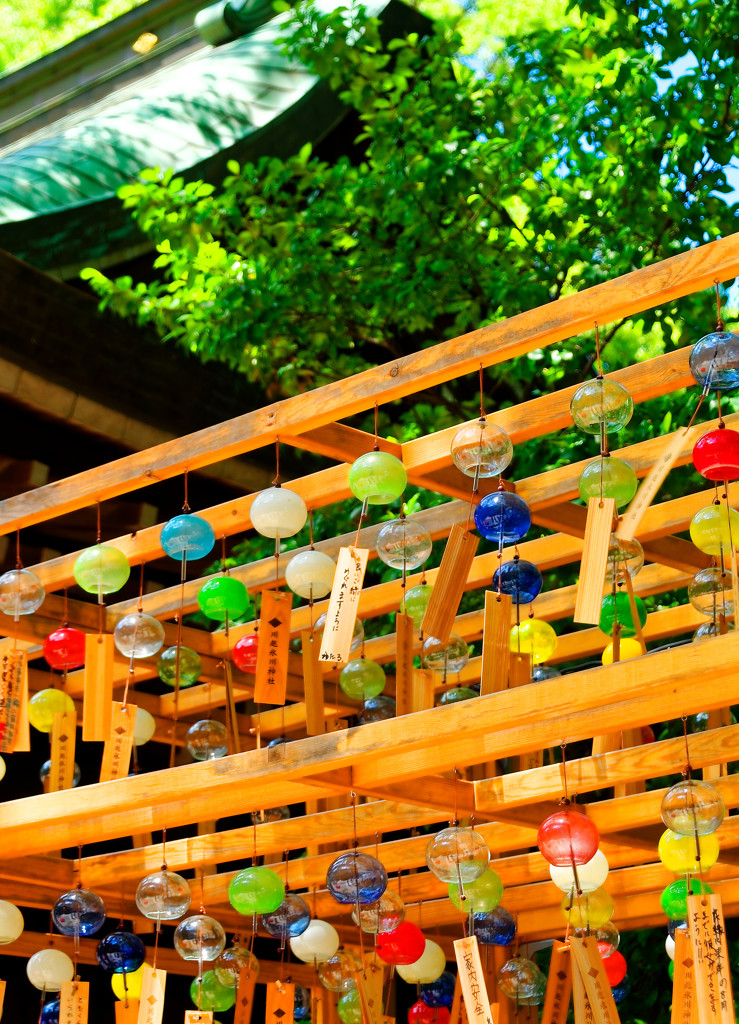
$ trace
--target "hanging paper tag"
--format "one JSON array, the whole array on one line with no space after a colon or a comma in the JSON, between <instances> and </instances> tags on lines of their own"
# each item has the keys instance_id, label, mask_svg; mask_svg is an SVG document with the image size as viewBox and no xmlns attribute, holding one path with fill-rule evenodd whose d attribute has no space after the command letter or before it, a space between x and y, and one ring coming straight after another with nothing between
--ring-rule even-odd
<instances>
[{"instance_id":1,"label":"hanging paper tag","mask_svg":"<svg viewBox=\"0 0 739 1024\"><path fill-rule=\"evenodd\" d=\"M567 1019L572 989L572 971L570 947L554 942L549 970L541 1024L565 1024Z\"/></svg>"},{"instance_id":2,"label":"hanging paper tag","mask_svg":"<svg viewBox=\"0 0 739 1024\"><path fill-rule=\"evenodd\" d=\"M59 1018L60 1024L87 1024L89 1004L89 983L78 981L66 981L61 983Z\"/></svg>"},{"instance_id":3,"label":"hanging paper tag","mask_svg":"<svg viewBox=\"0 0 739 1024\"><path fill-rule=\"evenodd\" d=\"M486 989L485 980L479 953L478 942L475 935L453 941L466 1011L469 1024L493 1024L492 1012Z\"/></svg>"},{"instance_id":4,"label":"hanging paper tag","mask_svg":"<svg viewBox=\"0 0 739 1024\"><path fill-rule=\"evenodd\" d=\"M28 691L26 658L24 651L4 651L0 657L0 752L4 753L30 750L30 736L27 713Z\"/></svg>"},{"instance_id":5,"label":"hanging paper tag","mask_svg":"<svg viewBox=\"0 0 739 1024\"><path fill-rule=\"evenodd\" d=\"M76 710L56 712L53 716L51 731L51 768L47 778L48 786L48 792L56 792L72 788L74 779L76 728Z\"/></svg>"},{"instance_id":6,"label":"hanging paper tag","mask_svg":"<svg viewBox=\"0 0 739 1024\"><path fill-rule=\"evenodd\" d=\"M694 963L696 998L700 1024L735 1024L733 996L721 898L717 895L690 895L687 900L689 926Z\"/></svg>"},{"instance_id":7,"label":"hanging paper tag","mask_svg":"<svg viewBox=\"0 0 739 1024\"><path fill-rule=\"evenodd\" d=\"M412 617L399 613L395 616L396 632L396 715L399 716L411 713L413 701L413 652L415 631Z\"/></svg>"},{"instance_id":8,"label":"hanging paper tag","mask_svg":"<svg viewBox=\"0 0 739 1024\"><path fill-rule=\"evenodd\" d=\"M266 985L267 991L265 1024L294 1024L294 1000L295 984L278 981Z\"/></svg>"},{"instance_id":9,"label":"hanging paper tag","mask_svg":"<svg viewBox=\"0 0 739 1024\"><path fill-rule=\"evenodd\" d=\"M496 692L507 689L510 658L509 640L511 627L512 601L510 595L490 591L485 592L481 679L480 695Z\"/></svg>"},{"instance_id":10,"label":"hanging paper tag","mask_svg":"<svg viewBox=\"0 0 739 1024\"><path fill-rule=\"evenodd\" d=\"M116 1024L138 1024L140 1005L138 1000L129 999L128 1001L117 1001L115 1005Z\"/></svg>"},{"instance_id":11,"label":"hanging paper tag","mask_svg":"<svg viewBox=\"0 0 739 1024\"><path fill-rule=\"evenodd\" d=\"M102 762L100 778L101 782L124 777L128 775L130 766L133 742L137 706L129 704L124 707L120 702L112 702L111 732L105 743Z\"/></svg>"},{"instance_id":12,"label":"hanging paper tag","mask_svg":"<svg viewBox=\"0 0 739 1024\"><path fill-rule=\"evenodd\" d=\"M480 539L477 535L469 534L460 524L454 524L451 529L422 623L422 633L428 637L434 637L444 643L448 641Z\"/></svg>"},{"instance_id":13,"label":"hanging paper tag","mask_svg":"<svg viewBox=\"0 0 739 1024\"><path fill-rule=\"evenodd\" d=\"M359 601L369 554L369 549L344 547L340 549L334 581L330 597L321 645L320 660L338 663L349 661Z\"/></svg>"},{"instance_id":14,"label":"hanging paper tag","mask_svg":"<svg viewBox=\"0 0 739 1024\"><path fill-rule=\"evenodd\" d=\"M186 1011L185 1016L185 1024L213 1024L213 1015L212 1011Z\"/></svg>"},{"instance_id":15,"label":"hanging paper tag","mask_svg":"<svg viewBox=\"0 0 739 1024\"><path fill-rule=\"evenodd\" d=\"M281 591L265 590L262 594L259 633L259 641L255 677L254 701L259 704L284 705L286 699L292 594Z\"/></svg>"},{"instance_id":16,"label":"hanging paper tag","mask_svg":"<svg viewBox=\"0 0 739 1024\"><path fill-rule=\"evenodd\" d=\"M689 934L683 927L675 930L674 939L675 943L674 960L673 995L671 1014L671 1024L698 1024L699 1020L696 1000L694 962L691 939Z\"/></svg>"},{"instance_id":17,"label":"hanging paper tag","mask_svg":"<svg viewBox=\"0 0 739 1024\"><path fill-rule=\"evenodd\" d=\"M254 995L257 978L257 972L243 967L239 974L238 986L235 1007L234 1020L233 1024L250 1024L253 1009Z\"/></svg>"},{"instance_id":18,"label":"hanging paper tag","mask_svg":"<svg viewBox=\"0 0 739 1024\"><path fill-rule=\"evenodd\" d=\"M312 631L306 630L301 633L303 677L304 681L304 695L306 714L306 731L308 736L324 734L325 729L325 720L324 688L323 675L319 659L319 644Z\"/></svg>"},{"instance_id":19,"label":"hanging paper tag","mask_svg":"<svg viewBox=\"0 0 739 1024\"><path fill-rule=\"evenodd\" d=\"M592 1020L597 1024L618 1024L619 1018L609 982L606 975L604 965L594 936L583 938L573 937L570 941L573 960L580 974L592 1015ZM573 969L573 987L575 972Z\"/></svg>"},{"instance_id":20,"label":"hanging paper tag","mask_svg":"<svg viewBox=\"0 0 739 1024\"><path fill-rule=\"evenodd\" d=\"M161 1024L163 1018L164 1000L167 972L159 968L155 969L147 964L143 964L142 984L138 1024Z\"/></svg>"},{"instance_id":21,"label":"hanging paper tag","mask_svg":"<svg viewBox=\"0 0 739 1024\"><path fill-rule=\"evenodd\" d=\"M588 507L580 574L577 586L574 621L579 623L599 624L610 540L616 508L614 498L591 497L588 502Z\"/></svg>"},{"instance_id":22,"label":"hanging paper tag","mask_svg":"<svg viewBox=\"0 0 739 1024\"><path fill-rule=\"evenodd\" d=\"M82 741L106 741L110 733L113 695L114 658L115 650L113 634L86 634L85 642L84 692L82 726Z\"/></svg>"},{"instance_id":23,"label":"hanging paper tag","mask_svg":"<svg viewBox=\"0 0 739 1024\"><path fill-rule=\"evenodd\" d=\"M615 534L619 540L632 540L644 515L651 504L659 488L677 459L683 450L692 450L692 435L696 432L694 427L688 431L678 430L669 437L664 449L641 484L623 516Z\"/></svg>"}]
</instances>

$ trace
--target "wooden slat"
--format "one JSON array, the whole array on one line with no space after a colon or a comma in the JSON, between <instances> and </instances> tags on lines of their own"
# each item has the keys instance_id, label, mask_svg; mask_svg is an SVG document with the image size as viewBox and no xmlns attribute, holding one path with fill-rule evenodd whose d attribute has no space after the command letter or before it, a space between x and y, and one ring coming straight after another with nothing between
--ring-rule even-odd
<instances>
[{"instance_id":1,"label":"wooden slat","mask_svg":"<svg viewBox=\"0 0 739 1024\"><path fill-rule=\"evenodd\" d=\"M583 554L574 611L574 622L598 624L600 616L609 545L615 512L615 500L611 498L589 498L588 505Z\"/></svg>"},{"instance_id":2,"label":"wooden slat","mask_svg":"<svg viewBox=\"0 0 739 1024\"><path fill-rule=\"evenodd\" d=\"M451 529L445 550L436 577L433 590L425 612L422 624L422 631L425 636L435 638L442 643L447 643L455 619L479 542L479 536L470 533L460 525L456 524Z\"/></svg>"},{"instance_id":3,"label":"wooden slat","mask_svg":"<svg viewBox=\"0 0 739 1024\"><path fill-rule=\"evenodd\" d=\"M396 706L396 714L399 716L411 713L413 709L413 672L414 628L413 620L408 616L398 612L395 619L397 643L396 666L396 688L395 692Z\"/></svg>"},{"instance_id":4,"label":"wooden slat","mask_svg":"<svg viewBox=\"0 0 739 1024\"><path fill-rule=\"evenodd\" d=\"M487 590L485 594L481 678L481 696L507 689L510 660L509 639L512 616L512 600L509 595L499 594Z\"/></svg>"}]
</instances>

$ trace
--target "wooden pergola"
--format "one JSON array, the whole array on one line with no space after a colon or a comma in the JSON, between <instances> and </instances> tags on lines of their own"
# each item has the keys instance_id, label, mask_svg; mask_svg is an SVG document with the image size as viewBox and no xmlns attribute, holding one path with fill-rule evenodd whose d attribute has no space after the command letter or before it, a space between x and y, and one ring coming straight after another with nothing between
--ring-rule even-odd
<instances>
[{"instance_id":1,"label":"wooden pergola","mask_svg":"<svg viewBox=\"0 0 739 1024\"><path fill-rule=\"evenodd\" d=\"M734 632L695 644L657 651L636 659L530 683L514 670L497 691L448 706L433 707L442 680L417 670L411 686L398 689L399 717L350 729L345 721L358 710L346 698L336 699L336 666L325 665L323 698L304 692L302 655L290 654L287 707L237 716L241 751L220 759L4 803L0 808L0 878L3 898L46 909L77 879L77 862L57 856L60 849L114 840L120 851L81 859L85 886L101 893L111 914L137 917L132 897L138 879L161 866L161 844L151 842L151 831L197 824L198 836L167 842L169 868L204 870L203 894L208 911L232 931L245 924L226 898L232 872L215 870L256 853L284 876L284 851L308 847L308 857L289 862L290 887L311 892L316 914L336 924L347 944L358 941L347 908L339 906L325 890L326 869L355 836L383 862L406 904L408 917L450 949L464 920L425 866L426 834L383 842L382 835L443 821L457 808L461 818L473 815L505 887L504 905L516 916L520 936L533 940L562 935L565 926L547 864L536 849L536 829L563 795L562 766L536 756L544 749L605 736L593 753L567 762L567 786L598 826L611 870L606 886L615 901L615 925L626 930L664 923L658 895L673 876L657 860L662 789L646 791L644 782L682 771L686 756L683 738L641 743L642 726L711 711L708 730L690 736L690 761L717 785L729 810L739 806L739 777L726 774L726 763L739 758L739 726L729 724L727 708L739 700L739 636ZM732 279L739 274L739 235L732 235L618 279L341 381L0 502L0 532L6 534L278 442L325 457L326 469L285 483L315 509L351 497L346 475L354 459L372 448L374 437L343 422L355 415L546 346ZM588 459L514 482L546 536L520 543L520 554L544 570L576 564L582 557L586 510L577 500L578 479ZM636 595L656 595L682 588L710 559L679 536L715 493L707 489L648 507L636 530L648 563L634 581ZM132 692L128 698L156 716L158 741L182 745L187 726L228 701L222 662L230 644L254 629L249 623L210 633L184 626L181 641L202 655L203 679L177 696ZM468 520L472 483L451 464L450 441L457 427L400 444L380 439L380 447L402 458L411 483L452 499L414 515L437 540ZM39 645L63 617L62 589L73 585L73 553L30 568L44 581L48 597L35 615L0 620L1 648L28 650L30 690L48 686ZM687 347L608 374L627 388L636 404L694 385ZM569 427L572 387L488 415L518 444ZM722 896L726 915L739 914L739 818L731 815L720 828L721 857L707 879ZM195 610L202 578L144 596L143 609L163 621L168 645L176 642L179 609ZM687 635L705 620L688 604L650 614L643 633L647 642ZM250 529L251 494L198 512L213 525L217 537L235 537ZM561 632L553 661L569 663L599 656L608 639L595 627ZM268 558L231 570L253 593L281 584L290 554ZM106 541L121 549L134 567L162 556L159 525ZM214 830L214 813L221 817L301 803L306 815L237 829ZM401 578L362 590L358 615L365 620L398 610ZM567 586L543 594L536 600L536 617L555 622L573 616L577 587ZM671 438L657 437L618 451L644 479ZM489 588L498 557L493 553L475 556L464 589ZM89 633L98 629L97 605L68 600L68 621ZM397 637L391 634L366 641L365 655L382 663L398 662ZM483 638L483 610L457 615L453 630L469 642ZM290 632L297 638L311 627L308 604L293 609ZM235 701L252 698L254 679L233 670ZM105 631L137 605L126 600L106 607ZM84 669L68 675L67 690L81 708ZM315 547L334 556L353 536L319 539ZM134 683L157 675L155 658L136 662ZM5 951L25 955L39 947L39 937L26 936ZM130 668L122 657L116 661L115 686L119 699ZM461 670L462 683L481 680L481 657ZM360 545L375 554L377 524L361 530ZM694 437L688 435L673 465L689 464ZM187 973L191 967L163 950L164 966ZM306 714L322 719L323 731L307 736ZM686 407L675 418L682 433L691 413ZM277 964L262 970L262 982L279 976ZM310 969L294 965L293 977L309 979ZM82 943L82 957L92 956L93 940ZM284 734L290 740L268 748L267 741ZM313 607L314 619L328 606L324 600ZM481 480L480 495L498 484ZM502 775L502 758L517 770ZM416 631L411 654L421 652ZM590 797L613 789L611 798Z\"/></svg>"}]
</instances>

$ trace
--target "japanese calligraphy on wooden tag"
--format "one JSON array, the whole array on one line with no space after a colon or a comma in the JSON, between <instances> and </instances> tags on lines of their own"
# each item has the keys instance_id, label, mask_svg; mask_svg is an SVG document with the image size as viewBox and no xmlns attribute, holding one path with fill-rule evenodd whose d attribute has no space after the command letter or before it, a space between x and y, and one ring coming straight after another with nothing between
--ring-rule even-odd
<instances>
[{"instance_id":1,"label":"japanese calligraphy on wooden tag","mask_svg":"<svg viewBox=\"0 0 739 1024\"><path fill-rule=\"evenodd\" d=\"M690 431L678 430L667 438L667 442L662 452L653 464L652 468L641 484L636 494L627 508L615 533L616 537L621 540L632 540L645 513L651 504L658 490L668 473L683 450L692 448L692 436L696 429L691 427Z\"/></svg>"},{"instance_id":2,"label":"japanese calligraphy on wooden tag","mask_svg":"<svg viewBox=\"0 0 739 1024\"><path fill-rule=\"evenodd\" d=\"M267 985L266 1009L265 1024L294 1024L294 1000L295 984L278 981Z\"/></svg>"},{"instance_id":3,"label":"japanese calligraphy on wooden tag","mask_svg":"<svg viewBox=\"0 0 739 1024\"><path fill-rule=\"evenodd\" d=\"M573 969L573 992L574 990L574 975L579 972L590 1009L591 1018L584 1017L598 1024L617 1024L619 1017L605 970L603 962L594 937L590 936L585 938L571 938L570 942L573 960L577 970Z\"/></svg>"},{"instance_id":4,"label":"japanese calligraphy on wooden tag","mask_svg":"<svg viewBox=\"0 0 739 1024\"><path fill-rule=\"evenodd\" d=\"M340 663L349 661L359 601L370 550L352 547L344 547L340 550L323 633L320 656L321 661Z\"/></svg>"},{"instance_id":5,"label":"japanese calligraphy on wooden tag","mask_svg":"<svg viewBox=\"0 0 739 1024\"><path fill-rule=\"evenodd\" d=\"M408 714L413 710L413 650L415 634L415 630L412 618L399 612L395 617L396 629L396 688L395 692L397 716Z\"/></svg>"},{"instance_id":6,"label":"japanese calligraphy on wooden tag","mask_svg":"<svg viewBox=\"0 0 739 1024\"><path fill-rule=\"evenodd\" d=\"M509 646L511 625L512 599L509 595L486 590L485 596L481 680L480 694L487 694L507 689L510 658L510 650Z\"/></svg>"},{"instance_id":7,"label":"japanese calligraphy on wooden tag","mask_svg":"<svg viewBox=\"0 0 739 1024\"><path fill-rule=\"evenodd\" d=\"M572 990L572 972L570 946L554 942L549 970L541 1024L566 1024Z\"/></svg>"},{"instance_id":8,"label":"japanese calligraphy on wooden tag","mask_svg":"<svg viewBox=\"0 0 739 1024\"><path fill-rule=\"evenodd\" d=\"M689 928L693 954L696 997L699 1024L735 1024L734 1007L724 920L720 895L697 894L687 898Z\"/></svg>"},{"instance_id":9,"label":"japanese calligraphy on wooden tag","mask_svg":"<svg viewBox=\"0 0 739 1024\"><path fill-rule=\"evenodd\" d=\"M120 1000L115 1003L115 1010L116 1024L138 1024L140 1005L138 1000L128 999L130 1000Z\"/></svg>"},{"instance_id":10,"label":"japanese calligraphy on wooden tag","mask_svg":"<svg viewBox=\"0 0 739 1024\"><path fill-rule=\"evenodd\" d=\"M74 779L76 731L76 710L58 712L53 715L51 731L51 768L44 785L48 787L48 792L56 792L72 788Z\"/></svg>"},{"instance_id":11,"label":"japanese calligraphy on wooden tag","mask_svg":"<svg viewBox=\"0 0 739 1024\"><path fill-rule=\"evenodd\" d=\"M304 694L306 717L306 731L309 736L323 734L325 730L325 720L324 687L323 674L319 658L319 644L312 631L306 630L301 633L303 678L304 682Z\"/></svg>"},{"instance_id":12,"label":"japanese calligraphy on wooden tag","mask_svg":"<svg viewBox=\"0 0 739 1024\"><path fill-rule=\"evenodd\" d=\"M143 964L142 984L138 1024L161 1024L163 1017L164 1001L167 973L159 968L155 969L147 964Z\"/></svg>"},{"instance_id":13,"label":"japanese calligraphy on wooden tag","mask_svg":"<svg viewBox=\"0 0 739 1024\"><path fill-rule=\"evenodd\" d=\"M134 739L134 731L137 706L128 703L125 707L119 702L112 702L111 731L105 742L102 761L100 778L101 782L128 776Z\"/></svg>"},{"instance_id":14,"label":"japanese calligraphy on wooden tag","mask_svg":"<svg viewBox=\"0 0 739 1024\"><path fill-rule=\"evenodd\" d=\"M89 1004L89 983L78 981L66 981L61 983L59 1018L59 1024L87 1024Z\"/></svg>"},{"instance_id":15,"label":"japanese calligraphy on wooden tag","mask_svg":"<svg viewBox=\"0 0 739 1024\"><path fill-rule=\"evenodd\" d=\"M582 977L579 968L576 963L572 963L572 975L573 987L572 992L573 1000L574 1020L575 1024L595 1024L596 1019L586 993Z\"/></svg>"},{"instance_id":16,"label":"japanese calligraphy on wooden tag","mask_svg":"<svg viewBox=\"0 0 739 1024\"><path fill-rule=\"evenodd\" d=\"M580 575L577 587L574 617L575 622L582 623L599 624L610 540L616 508L614 498L591 497L588 502L588 507Z\"/></svg>"},{"instance_id":17,"label":"japanese calligraphy on wooden tag","mask_svg":"<svg viewBox=\"0 0 739 1024\"><path fill-rule=\"evenodd\" d=\"M185 1016L185 1024L213 1024L213 1015L212 1011L186 1011Z\"/></svg>"},{"instance_id":18,"label":"japanese calligraphy on wooden tag","mask_svg":"<svg viewBox=\"0 0 739 1024\"><path fill-rule=\"evenodd\" d=\"M27 667L25 653L21 651L4 651L0 656L0 752L4 753L30 750L30 735L27 706L28 698Z\"/></svg>"},{"instance_id":19,"label":"japanese calligraphy on wooden tag","mask_svg":"<svg viewBox=\"0 0 739 1024\"><path fill-rule=\"evenodd\" d=\"M82 732L82 741L106 741L110 733L113 696L114 657L115 651L113 634L86 634L85 641L84 695L83 701Z\"/></svg>"},{"instance_id":20,"label":"japanese calligraphy on wooden tag","mask_svg":"<svg viewBox=\"0 0 739 1024\"><path fill-rule=\"evenodd\" d=\"M257 978L257 971L245 968L240 969L233 1024L250 1024L253 1007L254 995Z\"/></svg>"},{"instance_id":21,"label":"japanese calligraphy on wooden tag","mask_svg":"<svg viewBox=\"0 0 739 1024\"><path fill-rule=\"evenodd\" d=\"M674 935L675 946L674 957L673 994L671 1013L671 1024L698 1024L698 1012L696 1002L694 962L691 939L688 931L682 928L677 928Z\"/></svg>"},{"instance_id":22,"label":"japanese calligraphy on wooden tag","mask_svg":"<svg viewBox=\"0 0 739 1024\"><path fill-rule=\"evenodd\" d=\"M262 592L258 652L255 676L254 700L258 703L285 705L286 698L292 593L268 590Z\"/></svg>"},{"instance_id":23,"label":"japanese calligraphy on wooden tag","mask_svg":"<svg viewBox=\"0 0 739 1024\"><path fill-rule=\"evenodd\" d=\"M474 935L454 941L454 946L461 986L469 1024L493 1024L492 1012L486 989L484 974L480 958L477 939Z\"/></svg>"},{"instance_id":24,"label":"japanese calligraphy on wooden tag","mask_svg":"<svg viewBox=\"0 0 739 1024\"><path fill-rule=\"evenodd\" d=\"M469 575L470 569L479 544L479 536L468 533L460 524L454 524L451 529L437 574L432 593L425 612L422 624L422 631L425 636L432 636L444 643L448 640Z\"/></svg>"}]
</instances>

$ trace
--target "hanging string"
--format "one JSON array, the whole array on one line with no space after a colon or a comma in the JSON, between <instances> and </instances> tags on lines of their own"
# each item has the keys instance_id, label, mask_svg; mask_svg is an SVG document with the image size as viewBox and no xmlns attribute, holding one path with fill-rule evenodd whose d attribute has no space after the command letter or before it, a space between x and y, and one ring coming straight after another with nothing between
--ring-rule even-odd
<instances>
[{"instance_id":1,"label":"hanging string","mask_svg":"<svg viewBox=\"0 0 739 1024\"><path fill-rule=\"evenodd\" d=\"M272 485L276 487L281 487L280 476L280 446L279 437L276 437L275 442L275 460L276 468L275 477L273 478Z\"/></svg>"},{"instance_id":2,"label":"hanging string","mask_svg":"<svg viewBox=\"0 0 739 1024\"><path fill-rule=\"evenodd\" d=\"M376 400L374 407L374 434L373 451L379 451L379 405Z\"/></svg>"},{"instance_id":3,"label":"hanging string","mask_svg":"<svg viewBox=\"0 0 739 1024\"><path fill-rule=\"evenodd\" d=\"M21 559L20 534L20 527L16 531L16 569L19 570L23 568L23 565Z\"/></svg>"},{"instance_id":4,"label":"hanging string","mask_svg":"<svg viewBox=\"0 0 739 1024\"><path fill-rule=\"evenodd\" d=\"M483 420L486 418L486 413L484 407L484 393L483 370L483 364L479 363L479 387L480 409L480 419Z\"/></svg>"},{"instance_id":5,"label":"hanging string","mask_svg":"<svg viewBox=\"0 0 739 1024\"><path fill-rule=\"evenodd\" d=\"M182 509L183 513L190 513L190 507L188 497L188 483L189 473L188 469L184 469L183 476L183 485L184 495Z\"/></svg>"},{"instance_id":6,"label":"hanging string","mask_svg":"<svg viewBox=\"0 0 739 1024\"><path fill-rule=\"evenodd\" d=\"M722 317L722 307L720 291L720 283L718 279L714 279L716 308L716 329L721 332L725 331L725 324Z\"/></svg>"},{"instance_id":7,"label":"hanging string","mask_svg":"<svg viewBox=\"0 0 739 1024\"><path fill-rule=\"evenodd\" d=\"M101 543L101 503L99 499L96 502L96 543L99 544Z\"/></svg>"}]
</instances>

